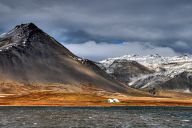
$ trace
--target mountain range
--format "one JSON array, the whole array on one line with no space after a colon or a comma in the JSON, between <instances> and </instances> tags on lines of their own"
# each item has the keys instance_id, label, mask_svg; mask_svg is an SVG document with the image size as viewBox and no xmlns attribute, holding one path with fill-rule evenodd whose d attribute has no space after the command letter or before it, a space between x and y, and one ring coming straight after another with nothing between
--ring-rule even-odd
<instances>
[{"instance_id":1,"label":"mountain range","mask_svg":"<svg viewBox=\"0 0 192 128\"><path fill-rule=\"evenodd\" d=\"M192 56L190 55L186 55L170 57L164 57L157 54L153 55L144 56L134 55L127 55L120 57L113 58L109 58L100 62L99 66L103 69L109 74L114 77L118 80L128 85L128 86L142 90L169 90L178 92L191 93L192 89L192 82L191 84L192 78ZM136 65L132 65L130 69L126 67L131 63L139 63ZM134 72L134 75L125 74L124 72ZM142 71L138 70L138 64L142 67L141 70ZM117 76L113 74L118 74ZM123 72L120 71L123 70ZM126 81L129 80L128 82Z\"/></svg>"}]
</instances>

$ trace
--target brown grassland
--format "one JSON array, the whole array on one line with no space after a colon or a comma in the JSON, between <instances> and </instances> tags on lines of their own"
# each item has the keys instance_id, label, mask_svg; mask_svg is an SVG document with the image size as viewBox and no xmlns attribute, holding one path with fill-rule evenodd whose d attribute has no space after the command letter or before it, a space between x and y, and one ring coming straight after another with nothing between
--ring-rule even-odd
<instances>
[{"instance_id":1,"label":"brown grassland","mask_svg":"<svg viewBox=\"0 0 192 128\"><path fill-rule=\"evenodd\" d=\"M185 94L173 92L165 91L160 92L155 96L151 96L144 93L141 95L123 94L111 92L107 92L103 90L96 89L96 88L84 85L74 85L52 84L36 84L38 83L29 84L6 81L2 81L0 85L0 105L3 106L192 106L192 96L189 94ZM110 98L116 98L120 100L120 103L108 103L106 100Z\"/></svg>"}]
</instances>

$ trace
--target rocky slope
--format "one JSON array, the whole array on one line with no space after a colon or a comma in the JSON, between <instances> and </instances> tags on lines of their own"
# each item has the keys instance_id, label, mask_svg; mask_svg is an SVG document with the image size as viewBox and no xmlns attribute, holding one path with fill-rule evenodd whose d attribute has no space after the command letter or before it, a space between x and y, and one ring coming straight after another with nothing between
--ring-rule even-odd
<instances>
[{"instance_id":1,"label":"rocky slope","mask_svg":"<svg viewBox=\"0 0 192 128\"><path fill-rule=\"evenodd\" d=\"M130 80L136 78L137 78L137 77L148 74L153 73L153 70L151 70L140 64L138 62L124 59L116 59L118 60L114 60L112 64L111 64L107 67L100 67L102 68L109 74L121 82L127 84L132 81Z\"/></svg>"},{"instance_id":2,"label":"rocky slope","mask_svg":"<svg viewBox=\"0 0 192 128\"><path fill-rule=\"evenodd\" d=\"M22 24L17 26L11 31L0 36L0 75L1 80L6 79L28 83L58 83L76 85L78 86L83 85L90 85L102 89L109 91L120 92L127 92L128 88L122 84L119 83L108 75L90 60L84 60L76 56L63 46L32 23L27 24Z\"/></svg>"},{"instance_id":3,"label":"rocky slope","mask_svg":"<svg viewBox=\"0 0 192 128\"><path fill-rule=\"evenodd\" d=\"M117 60L121 60L134 61L139 63L145 67L151 71L155 71L153 72L148 72L147 74L143 74L139 75L136 77L130 77L130 74L122 77L123 78L127 77L128 82L127 85L128 85L135 88L149 90L157 88L159 89L172 90L186 92L191 92L190 80L187 76L186 74L191 74L192 70L192 56L188 55L179 56L171 57L162 57L157 54L155 55L144 56L130 55L126 55L121 57L111 58L101 61L100 60L100 65L107 73L112 74L107 70L111 70L116 69L119 66L112 67L113 63ZM127 82L126 80L122 81L121 78L115 77L120 81L125 83ZM118 69L117 73L121 75L118 76L121 76L125 71L121 72L120 73ZM121 70L126 70L128 73L129 71L130 70L123 67Z\"/></svg>"},{"instance_id":4,"label":"rocky slope","mask_svg":"<svg viewBox=\"0 0 192 128\"><path fill-rule=\"evenodd\" d=\"M188 72L186 71L184 72L179 74L175 76L173 76L175 77L165 82L160 85L161 88L166 89L173 90L173 89L178 91L183 90L187 93L190 93L192 90L192 72Z\"/></svg>"}]
</instances>

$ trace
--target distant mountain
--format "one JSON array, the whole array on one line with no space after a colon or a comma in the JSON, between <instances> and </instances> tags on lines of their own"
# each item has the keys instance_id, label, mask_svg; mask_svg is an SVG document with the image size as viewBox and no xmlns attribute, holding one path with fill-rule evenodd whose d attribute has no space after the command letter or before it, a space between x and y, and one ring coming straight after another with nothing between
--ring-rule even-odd
<instances>
[{"instance_id":1,"label":"distant mountain","mask_svg":"<svg viewBox=\"0 0 192 128\"><path fill-rule=\"evenodd\" d=\"M109 74L121 82L127 84L130 82L132 81L130 80L140 76L147 74L153 73L154 71L149 69L146 67L138 63L139 62L123 59L117 59L113 61L109 66L104 68L104 66L100 68L102 68Z\"/></svg>"},{"instance_id":2,"label":"distant mountain","mask_svg":"<svg viewBox=\"0 0 192 128\"><path fill-rule=\"evenodd\" d=\"M175 76L171 79L161 84L160 87L163 89L176 90L180 91L178 90L182 90L186 92L187 93L188 93L192 92L192 72L183 72Z\"/></svg>"},{"instance_id":3,"label":"distant mountain","mask_svg":"<svg viewBox=\"0 0 192 128\"><path fill-rule=\"evenodd\" d=\"M103 89L107 91L122 92L126 93L130 89L118 82L112 78L102 70L93 62L89 60L85 60L76 56L63 46L32 23L27 24L22 24L17 26L12 30L0 36L0 72L1 80L6 79L28 83L34 83L32 82L41 83L57 83L70 84L79 86L84 85L91 85L97 88Z\"/></svg>"},{"instance_id":4,"label":"distant mountain","mask_svg":"<svg viewBox=\"0 0 192 128\"><path fill-rule=\"evenodd\" d=\"M191 74L192 70L192 57L191 55L187 55L170 57L163 57L157 54L155 55L142 56L134 55L126 55L121 57L111 58L101 61L100 62L99 66L105 70L108 74L112 73L108 71L113 71L112 77L113 76L117 78L116 79L122 82L126 83L127 80L127 84L131 87L144 90L150 90L155 88L160 89L171 90L185 92L188 90L188 92L191 92L190 79L189 75L185 75L187 74ZM124 65L124 64L127 60L127 62L132 61L136 62L146 68L144 68L140 68L140 72L136 72L140 74L140 75L139 75L135 77L130 77L131 75L135 76L135 72L128 70L130 69L134 70L135 66L133 65L128 69L124 66L121 67L121 70L115 70L120 68L119 67L118 65ZM117 61L120 63L117 65L112 64L115 62ZM114 75L113 74L119 74L118 77ZM147 73L145 73L141 74L141 73L142 71ZM129 74L125 74L125 72L129 72ZM146 69L147 69L148 72L146 72ZM124 79L123 81L121 80Z\"/></svg>"}]
</instances>

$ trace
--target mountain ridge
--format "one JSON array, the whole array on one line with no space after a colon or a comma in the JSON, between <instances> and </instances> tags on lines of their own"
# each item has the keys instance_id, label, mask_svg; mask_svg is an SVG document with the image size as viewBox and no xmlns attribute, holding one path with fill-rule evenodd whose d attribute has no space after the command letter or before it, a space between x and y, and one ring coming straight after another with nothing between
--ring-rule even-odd
<instances>
[{"instance_id":1,"label":"mountain ridge","mask_svg":"<svg viewBox=\"0 0 192 128\"><path fill-rule=\"evenodd\" d=\"M31 82L58 83L81 85L86 84L90 84L94 86L108 91L121 92L127 92L128 88L122 84L114 80L98 67L91 61L83 59L75 55L62 45L53 38L48 35L32 23L27 23L29 24L24 24L18 25L13 29L0 38L0 59L2 60L0 63L0 71L1 79L6 79L8 78L12 80L21 81L29 83Z\"/></svg>"},{"instance_id":2,"label":"mountain ridge","mask_svg":"<svg viewBox=\"0 0 192 128\"><path fill-rule=\"evenodd\" d=\"M110 65L112 65L114 61L119 60L135 61L136 62L144 66L149 69L154 71L153 73L145 74L142 75L137 77L131 78L130 82L127 85L131 87L143 90L153 90L154 88L166 90L171 90L175 91L186 92L186 90L190 90L187 92L192 92L190 85L186 85L184 81L185 80L181 80L176 84L178 85L174 87L174 85L170 85L172 82L172 84L178 82L176 78L182 76L183 73L188 72L188 73L192 72L192 55L188 55L169 57L164 57L157 54L153 55L142 56L134 55L126 55L119 57L111 58L101 61L100 62L99 66L104 67L105 71L110 74L108 71L110 69ZM187 79L184 77L182 77L182 79ZM128 75L126 79L129 79ZM126 82L125 80L124 83Z\"/></svg>"}]
</instances>

